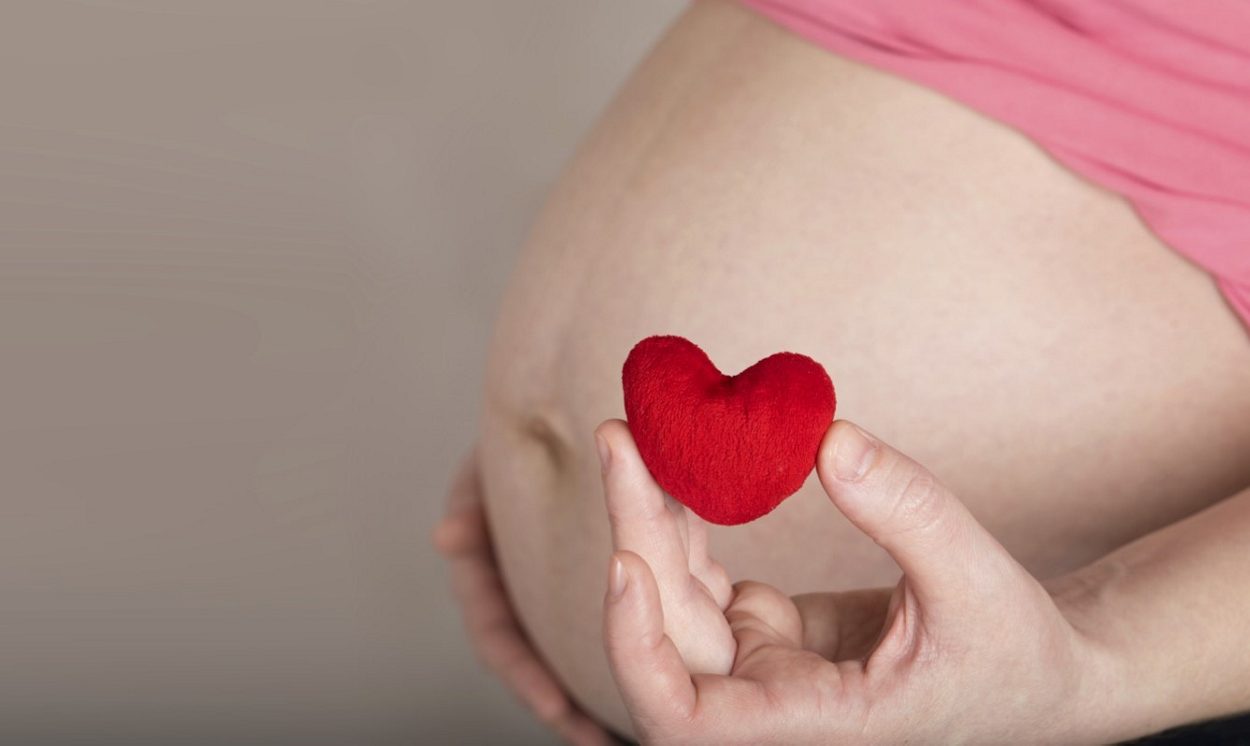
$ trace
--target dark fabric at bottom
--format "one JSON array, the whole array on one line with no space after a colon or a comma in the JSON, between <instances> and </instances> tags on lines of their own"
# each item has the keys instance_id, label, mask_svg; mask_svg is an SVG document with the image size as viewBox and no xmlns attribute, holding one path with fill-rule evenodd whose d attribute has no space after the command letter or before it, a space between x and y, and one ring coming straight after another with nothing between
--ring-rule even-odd
<instances>
[{"instance_id":1,"label":"dark fabric at bottom","mask_svg":"<svg viewBox=\"0 0 1250 746\"><path fill-rule=\"evenodd\" d=\"M1229 718L1173 728L1153 735L1127 742L1135 746L1180 746L1184 744L1209 744L1213 746L1250 746L1250 713Z\"/></svg>"},{"instance_id":2,"label":"dark fabric at bottom","mask_svg":"<svg viewBox=\"0 0 1250 746\"><path fill-rule=\"evenodd\" d=\"M1178 727L1152 735L1126 742L1121 746L1184 746L1189 744L1207 746L1250 746L1250 713L1229 718ZM612 736L618 744L634 744L634 742L612 731Z\"/></svg>"}]
</instances>

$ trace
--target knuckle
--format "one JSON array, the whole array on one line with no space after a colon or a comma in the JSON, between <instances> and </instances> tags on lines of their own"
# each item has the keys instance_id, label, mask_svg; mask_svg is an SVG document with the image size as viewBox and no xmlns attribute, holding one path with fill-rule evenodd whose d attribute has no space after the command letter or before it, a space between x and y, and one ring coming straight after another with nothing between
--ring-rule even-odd
<instances>
[{"instance_id":1,"label":"knuckle","mask_svg":"<svg viewBox=\"0 0 1250 746\"><path fill-rule=\"evenodd\" d=\"M750 580L742 580L732 584L732 587L735 593L735 600L744 598L767 589L769 586L761 582Z\"/></svg>"},{"instance_id":2,"label":"knuckle","mask_svg":"<svg viewBox=\"0 0 1250 746\"><path fill-rule=\"evenodd\" d=\"M609 658L613 661L624 660L629 649L629 645L620 633L611 623L605 625L604 633L602 637L603 647Z\"/></svg>"},{"instance_id":3,"label":"knuckle","mask_svg":"<svg viewBox=\"0 0 1250 746\"><path fill-rule=\"evenodd\" d=\"M753 581L740 581L733 584L731 599L724 613L726 617L731 620L744 617L754 617L757 613L759 608L771 595L771 588L765 584Z\"/></svg>"},{"instance_id":4,"label":"knuckle","mask_svg":"<svg viewBox=\"0 0 1250 746\"><path fill-rule=\"evenodd\" d=\"M603 637L603 646L609 660L616 667L626 667L632 664L643 645L641 641L634 637L627 635L621 630L608 626Z\"/></svg>"},{"instance_id":5,"label":"knuckle","mask_svg":"<svg viewBox=\"0 0 1250 746\"><path fill-rule=\"evenodd\" d=\"M647 499L639 500L623 499L624 492L619 495L615 494L607 500L607 509L609 520L612 525L624 527L633 526L650 526L663 531L677 531L676 517L663 500L655 500Z\"/></svg>"},{"instance_id":6,"label":"knuckle","mask_svg":"<svg viewBox=\"0 0 1250 746\"><path fill-rule=\"evenodd\" d=\"M733 596L727 611L740 611L750 613L756 613L760 608L785 602L788 598L773 586L756 581L744 580L733 584Z\"/></svg>"},{"instance_id":7,"label":"knuckle","mask_svg":"<svg viewBox=\"0 0 1250 746\"><path fill-rule=\"evenodd\" d=\"M897 527L898 532L932 534L941 532L946 524L947 507L942 488L933 476L922 468L912 473L897 494L890 510L889 521L890 525Z\"/></svg>"}]
</instances>

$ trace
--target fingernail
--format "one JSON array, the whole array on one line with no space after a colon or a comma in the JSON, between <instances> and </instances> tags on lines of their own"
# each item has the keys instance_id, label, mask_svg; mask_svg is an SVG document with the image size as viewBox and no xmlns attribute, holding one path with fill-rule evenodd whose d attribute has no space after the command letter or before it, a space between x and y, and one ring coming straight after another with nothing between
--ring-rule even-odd
<instances>
[{"instance_id":1,"label":"fingernail","mask_svg":"<svg viewBox=\"0 0 1250 746\"><path fill-rule=\"evenodd\" d=\"M595 437L601 464L601 469L604 474L608 472L611 462L611 451L606 439L602 436L596 433Z\"/></svg>"},{"instance_id":2,"label":"fingernail","mask_svg":"<svg viewBox=\"0 0 1250 746\"><path fill-rule=\"evenodd\" d=\"M612 598L617 598L622 595L626 587L628 580L623 563L619 557L613 555L611 562L609 578L609 593Z\"/></svg>"},{"instance_id":3,"label":"fingernail","mask_svg":"<svg viewBox=\"0 0 1250 746\"><path fill-rule=\"evenodd\" d=\"M853 424L849 423L850 427L846 428L834 444L833 459L833 466L836 476L844 481L856 481L866 473L874 458L877 446L863 431Z\"/></svg>"}]
</instances>

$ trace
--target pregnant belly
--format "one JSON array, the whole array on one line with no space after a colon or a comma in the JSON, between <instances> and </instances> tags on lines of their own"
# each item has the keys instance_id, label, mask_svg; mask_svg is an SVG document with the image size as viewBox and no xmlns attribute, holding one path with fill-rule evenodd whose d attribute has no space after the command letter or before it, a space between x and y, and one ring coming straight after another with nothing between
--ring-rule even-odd
<instances>
[{"instance_id":1,"label":"pregnant belly","mask_svg":"<svg viewBox=\"0 0 1250 746\"><path fill-rule=\"evenodd\" d=\"M480 452L488 509L506 582L526 629L575 697L594 714L622 731L627 726L599 646L599 611L610 545L591 432L605 418L623 416L619 368L634 341L654 333L676 333L696 340L727 373L780 349L805 353L825 363L838 388L840 417L853 419L932 468L1020 561L1040 576L1056 575L1250 484L1250 345L1206 277L1155 241L1120 200L1080 182L1015 134L924 90L816 51L727 3L693 5L627 85L561 179L522 254L504 303L489 363ZM892 583L898 572L888 557L844 520L812 480L770 516L747 526L711 530L712 549L734 577L770 581L790 593Z\"/></svg>"}]
</instances>

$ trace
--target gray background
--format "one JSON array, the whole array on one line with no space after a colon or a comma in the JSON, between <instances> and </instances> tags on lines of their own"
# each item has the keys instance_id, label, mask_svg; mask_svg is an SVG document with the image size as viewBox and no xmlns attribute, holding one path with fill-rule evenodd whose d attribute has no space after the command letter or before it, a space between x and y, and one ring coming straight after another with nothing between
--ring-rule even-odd
<instances>
[{"instance_id":1,"label":"gray background","mask_svg":"<svg viewBox=\"0 0 1250 746\"><path fill-rule=\"evenodd\" d=\"M441 566L426 544L452 464L471 441L487 337L512 258L548 186L611 92L681 6L673 1L373 2L363 0L6 0L0 12L0 405L0 740L6 743L543 743L551 740L475 662L463 638Z\"/></svg>"}]
</instances>

